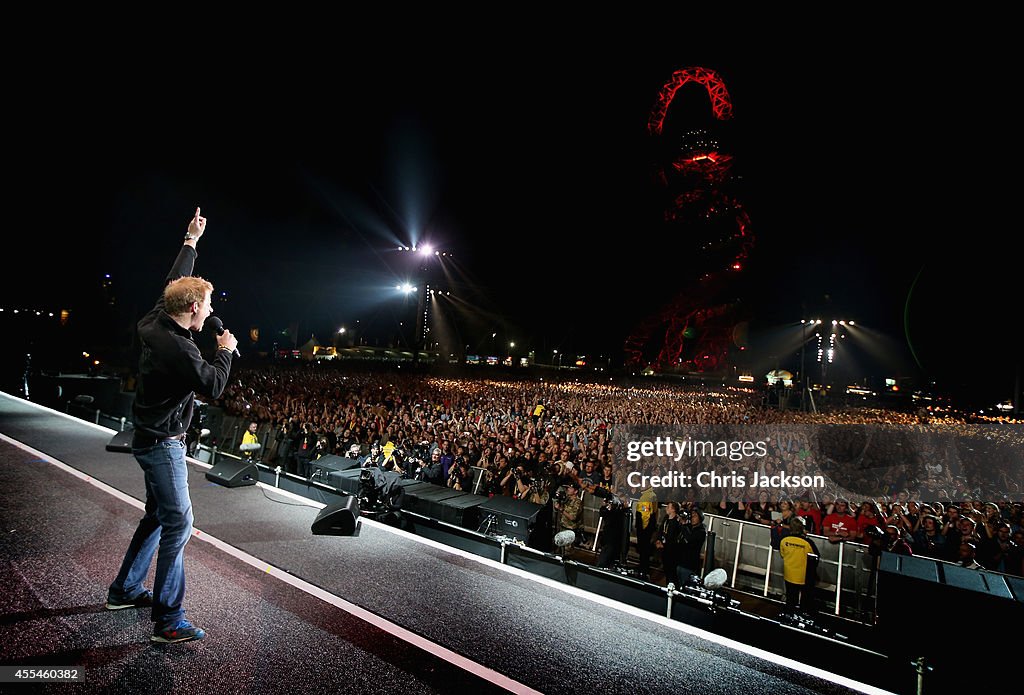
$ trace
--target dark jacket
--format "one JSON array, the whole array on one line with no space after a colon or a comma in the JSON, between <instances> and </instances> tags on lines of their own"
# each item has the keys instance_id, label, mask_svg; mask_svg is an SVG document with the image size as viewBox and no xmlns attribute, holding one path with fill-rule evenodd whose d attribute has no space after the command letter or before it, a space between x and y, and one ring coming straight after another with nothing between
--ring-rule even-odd
<instances>
[{"instance_id":1,"label":"dark jacket","mask_svg":"<svg viewBox=\"0 0 1024 695\"><path fill-rule=\"evenodd\" d=\"M137 329L141 347L138 384L133 406L133 418L136 431L155 437L170 437L182 434L188 429L192 417L195 392L210 398L218 398L223 392L228 380L232 356L229 350L217 350L211 363L204 360L189 330L180 327L164 310L163 292L153 309L138 322ZM195 248L183 245L167 278L167 282L182 277L191 275L196 255Z\"/></svg>"},{"instance_id":2,"label":"dark jacket","mask_svg":"<svg viewBox=\"0 0 1024 695\"><path fill-rule=\"evenodd\" d=\"M680 546L679 564L699 574L701 566L700 554L706 540L707 530L702 522L696 526L689 524L682 524L678 538Z\"/></svg>"}]
</instances>

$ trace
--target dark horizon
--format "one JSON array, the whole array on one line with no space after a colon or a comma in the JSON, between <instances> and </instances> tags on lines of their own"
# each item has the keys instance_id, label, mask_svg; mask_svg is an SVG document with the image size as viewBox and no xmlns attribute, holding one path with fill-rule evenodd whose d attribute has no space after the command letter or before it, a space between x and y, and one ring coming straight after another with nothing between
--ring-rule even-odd
<instances>
[{"instance_id":1,"label":"dark horizon","mask_svg":"<svg viewBox=\"0 0 1024 695\"><path fill-rule=\"evenodd\" d=\"M440 63L399 85L382 71L361 72L328 93L283 84L273 101L239 88L204 105L202 124L170 117L168 97L144 93L125 114L108 107L83 114L75 127L41 134L24 158L15 219L31 233L6 279L3 304L47 307L86 306L103 273L111 273L120 312L137 316L149 309L195 205L210 219L196 269L230 297L216 311L237 335L257 325L265 338L300 322L300 344L310 333L329 343L337 324L397 322L408 309L388 291L401 276L396 246L424 239L455 253L471 284L456 285L482 313L458 338L485 354L491 332L541 351L620 355L627 334L692 280L702 265L694 244L700 236L664 222L666 192L654 184L652 141L644 126L658 90L676 69L699 65L719 71L733 101L733 120L713 121L703 89L687 85L671 107L672 126L707 130L735 159L727 190L748 212L757 241L734 287L750 332L749 362L792 362L796 355L754 354L760 340L803 318L849 318L889 339L886 366L863 364L862 371L910 374L974 401L1010 398L1021 353L997 333L1019 296L1002 185L978 174L1002 158L997 146L973 142L982 131L997 143L1009 125L991 121L964 90L951 96L944 73L916 74L913 84L890 84L834 60L805 66L800 81L786 81L767 65L691 55L567 60L527 66L493 58L493 79L481 83L471 66ZM112 331L101 319L85 315L100 341Z\"/></svg>"}]
</instances>

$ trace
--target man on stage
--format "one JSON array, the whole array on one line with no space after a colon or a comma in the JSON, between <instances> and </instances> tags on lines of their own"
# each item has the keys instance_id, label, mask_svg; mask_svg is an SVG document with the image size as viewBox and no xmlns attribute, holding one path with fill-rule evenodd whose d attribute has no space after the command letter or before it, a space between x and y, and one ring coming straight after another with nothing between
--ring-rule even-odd
<instances>
[{"instance_id":1,"label":"man on stage","mask_svg":"<svg viewBox=\"0 0 1024 695\"><path fill-rule=\"evenodd\" d=\"M136 325L141 349L138 387L133 405L134 435L131 450L144 473L147 493L144 515L133 536L117 576L109 588L106 607L110 610L152 606L153 642L170 643L202 639L207 633L184 618L185 576L182 554L192 532L193 513L188 488L185 434L192 418L195 392L215 400L224 392L238 340L226 329L216 339L218 346L210 362L203 358L192 336L192 331L201 331L207 318L214 312L211 303L212 283L192 275L198 239L205 233L206 221L197 207L186 233L184 243L168 275L166 287L154 308ZM155 553L157 558L153 593L142 586Z\"/></svg>"}]
</instances>

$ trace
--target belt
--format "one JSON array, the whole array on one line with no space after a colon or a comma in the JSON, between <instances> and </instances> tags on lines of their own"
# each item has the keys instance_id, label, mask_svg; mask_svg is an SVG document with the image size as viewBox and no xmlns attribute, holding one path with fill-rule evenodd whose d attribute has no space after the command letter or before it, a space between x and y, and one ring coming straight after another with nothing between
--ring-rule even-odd
<instances>
[{"instance_id":1,"label":"belt","mask_svg":"<svg viewBox=\"0 0 1024 695\"><path fill-rule=\"evenodd\" d=\"M145 448L153 446L161 442L168 441L184 441L186 437L185 433L174 436L160 437L153 436L142 433L136 433L133 435L132 448Z\"/></svg>"}]
</instances>

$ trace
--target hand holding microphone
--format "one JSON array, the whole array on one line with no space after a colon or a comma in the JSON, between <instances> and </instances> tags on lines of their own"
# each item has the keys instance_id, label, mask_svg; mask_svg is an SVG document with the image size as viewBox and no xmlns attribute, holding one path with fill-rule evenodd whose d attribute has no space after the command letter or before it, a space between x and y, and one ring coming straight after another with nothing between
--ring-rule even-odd
<instances>
[{"instance_id":1,"label":"hand holding microphone","mask_svg":"<svg viewBox=\"0 0 1024 695\"><path fill-rule=\"evenodd\" d=\"M237 347L238 340L229 331L224 328L223 323L219 317L215 316L210 316L207 321L218 336L217 340L218 348L223 348L231 350L236 357L240 357L240 353Z\"/></svg>"}]
</instances>

